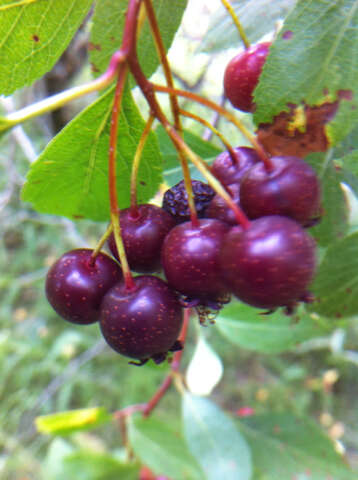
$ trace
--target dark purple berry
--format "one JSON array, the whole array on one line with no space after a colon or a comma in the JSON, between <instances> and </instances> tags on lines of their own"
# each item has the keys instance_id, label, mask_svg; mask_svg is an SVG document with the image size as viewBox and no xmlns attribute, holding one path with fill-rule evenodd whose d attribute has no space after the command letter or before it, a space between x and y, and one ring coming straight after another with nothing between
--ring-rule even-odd
<instances>
[{"instance_id":1,"label":"dark purple berry","mask_svg":"<svg viewBox=\"0 0 358 480\"><path fill-rule=\"evenodd\" d=\"M161 269L160 258L162 244L166 235L175 225L174 219L163 209L154 205L148 204L138 205L135 211L130 208L125 209L120 212L120 220L122 235L128 262L131 269L137 272L141 272L150 273ZM113 233L108 240L108 244L111 251L115 258L119 259Z\"/></svg>"},{"instance_id":2,"label":"dark purple berry","mask_svg":"<svg viewBox=\"0 0 358 480\"><path fill-rule=\"evenodd\" d=\"M222 221L232 226L237 225L237 220L233 211L227 204L223 198L220 195L216 194L213 198L206 210L206 218L214 218ZM235 183L237 184L230 185L226 187L232 198L235 203L239 206L239 184Z\"/></svg>"},{"instance_id":3,"label":"dark purple berry","mask_svg":"<svg viewBox=\"0 0 358 480\"><path fill-rule=\"evenodd\" d=\"M99 319L99 310L102 299L106 292L115 284L121 280L122 274L120 267L115 261L105 254L99 253L94 262L92 258L93 250L87 249L76 249L66 253L60 257L48 272L46 280L46 295L49 302L57 313L65 319L73 323L80 324L89 324L95 322Z\"/></svg>"},{"instance_id":4,"label":"dark purple berry","mask_svg":"<svg viewBox=\"0 0 358 480\"><path fill-rule=\"evenodd\" d=\"M162 208L172 215L176 222L176 223L180 223L190 220L190 213L184 181L183 180L165 192L163 199ZM192 180L192 185L196 210L199 218L204 217L206 208L215 194L214 190L209 185L197 180Z\"/></svg>"},{"instance_id":5,"label":"dark purple berry","mask_svg":"<svg viewBox=\"0 0 358 480\"><path fill-rule=\"evenodd\" d=\"M182 323L182 308L176 295L164 281L156 276L134 276L134 289L127 290L125 283L121 282L114 286L104 297L101 308L100 328L107 343L117 352L128 357L140 360L144 363L147 359L151 358L158 363L165 359L167 352L175 350L179 348L177 341Z\"/></svg>"},{"instance_id":6,"label":"dark purple berry","mask_svg":"<svg viewBox=\"0 0 358 480\"><path fill-rule=\"evenodd\" d=\"M230 61L226 68L224 76L224 90L227 97L234 107L246 112L253 112L255 108L253 100L253 93L258 83L261 72L269 52L270 42L266 42L251 46L240 53Z\"/></svg>"},{"instance_id":7,"label":"dark purple berry","mask_svg":"<svg viewBox=\"0 0 358 480\"><path fill-rule=\"evenodd\" d=\"M303 225L309 224L320 215L320 182L313 169L299 157L281 156L269 158L272 168L268 171L262 162L255 165L245 175L240 184L240 203L249 218L257 218L267 215L278 215L287 216L297 221Z\"/></svg>"},{"instance_id":8,"label":"dark purple berry","mask_svg":"<svg viewBox=\"0 0 358 480\"><path fill-rule=\"evenodd\" d=\"M223 238L229 229L228 225L218 220L212 219L201 219L198 226L193 226L192 222L187 222L177 226L169 232L163 244L162 255L162 261L163 269L169 284L175 289L187 297L213 301L227 294L227 289L223 284L219 272L219 254Z\"/></svg>"},{"instance_id":9,"label":"dark purple berry","mask_svg":"<svg viewBox=\"0 0 358 480\"><path fill-rule=\"evenodd\" d=\"M212 172L221 182L225 186L240 182L244 174L254 165L258 162L260 162L260 158L255 149L248 147L234 147L235 159L233 159L228 151L222 152L215 160L211 167Z\"/></svg>"},{"instance_id":10,"label":"dark purple berry","mask_svg":"<svg viewBox=\"0 0 358 480\"><path fill-rule=\"evenodd\" d=\"M298 223L288 218L279 216L268 216L251 221L249 227L245 230L240 227L233 227L224 239L220 260L221 269L223 278L233 294L242 301L256 307L271 309L281 306L291 307L305 296L307 287L311 281L315 270L316 261L315 250L315 242Z\"/></svg>"}]
</instances>

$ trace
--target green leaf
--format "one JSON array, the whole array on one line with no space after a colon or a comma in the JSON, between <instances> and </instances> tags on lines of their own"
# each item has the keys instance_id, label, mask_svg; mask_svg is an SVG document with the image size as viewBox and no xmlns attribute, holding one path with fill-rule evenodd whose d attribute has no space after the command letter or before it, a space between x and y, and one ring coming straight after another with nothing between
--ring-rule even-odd
<instances>
[{"instance_id":1,"label":"green leaf","mask_svg":"<svg viewBox=\"0 0 358 480\"><path fill-rule=\"evenodd\" d=\"M9 0L0 0L0 50L0 94L9 95L17 89L30 84L50 70L69 43L86 15L92 3L92 0L49 0L45 1L39 0L26 4ZM4 9L5 5L10 7Z\"/></svg>"},{"instance_id":2,"label":"green leaf","mask_svg":"<svg viewBox=\"0 0 358 480\"><path fill-rule=\"evenodd\" d=\"M118 460L112 455L105 453L95 453L92 451L81 451L70 454L63 459L63 475L59 480L75 479L96 480L111 480L115 479L132 480L138 480L139 476L139 465L126 464Z\"/></svg>"},{"instance_id":3,"label":"green leaf","mask_svg":"<svg viewBox=\"0 0 358 480\"><path fill-rule=\"evenodd\" d=\"M300 343L310 338L325 334L329 328L322 327L322 322L318 323L316 318L305 312L301 307L294 316L290 317L284 314L280 309L273 313L268 315L262 315L263 311L233 300L230 304L224 307L216 321L216 325L219 330L229 341L246 349L252 350L264 353L278 353L290 350L294 348Z\"/></svg>"},{"instance_id":4,"label":"green leaf","mask_svg":"<svg viewBox=\"0 0 358 480\"><path fill-rule=\"evenodd\" d=\"M341 172L337 171L333 162L329 160L323 160L321 154L315 154L306 159L315 168L321 182L323 214L320 223L309 231L321 246L327 246L331 243L343 237L348 229L348 206L343 192L340 183L343 180ZM317 157L318 161L314 161L314 157Z\"/></svg>"},{"instance_id":5,"label":"green leaf","mask_svg":"<svg viewBox=\"0 0 358 480\"><path fill-rule=\"evenodd\" d=\"M234 10L238 17L250 42L254 43L259 40L266 34L273 31L275 28L277 20L284 18L295 2L295 0L246 0L231 1ZM201 52L212 53L234 47L238 47L242 46L236 26L225 8L221 7L211 18L207 32L200 44L197 51Z\"/></svg>"},{"instance_id":6,"label":"green leaf","mask_svg":"<svg viewBox=\"0 0 358 480\"><path fill-rule=\"evenodd\" d=\"M23 200L30 202L37 211L75 218L86 218L99 221L109 219L108 176L108 156L110 121L113 93L111 89L88 107L66 126L49 144L36 162L32 164L22 194ZM129 191L131 166L144 123L130 94L127 90L123 98L118 130L117 163L117 188L120 207L129 206ZM154 133L150 133L144 149L138 175L138 202L143 203L154 195L161 181L162 160Z\"/></svg>"},{"instance_id":7,"label":"green leaf","mask_svg":"<svg viewBox=\"0 0 358 480\"><path fill-rule=\"evenodd\" d=\"M321 429L308 419L304 417L296 417L288 413L272 413L265 415L256 415L240 420L239 427L249 442L252 452L255 469L254 480L298 479L321 480L354 480L357 474L353 474L343 461L343 459L335 450L332 442Z\"/></svg>"},{"instance_id":8,"label":"green leaf","mask_svg":"<svg viewBox=\"0 0 358 480\"><path fill-rule=\"evenodd\" d=\"M164 172L163 172L165 181L171 186L179 182L183 177L181 167L179 161L177 152L173 145L164 128L160 125L156 129L158 139L161 152L164 162ZM184 140L193 151L208 163L223 151L211 143L204 140L187 130L184 130ZM193 179L202 179L201 175L191 163L189 166Z\"/></svg>"},{"instance_id":9,"label":"green leaf","mask_svg":"<svg viewBox=\"0 0 358 480\"><path fill-rule=\"evenodd\" d=\"M144 464L148 466L152 471L158 475L166 475L175 480L189 480L204 479L200 468L190 453L180 433L171 428L165 423L154 418L145 419L137 417L129 423L129 437L131 445L134 451Z\"/></svg>"},{"instance_id":10,"label":"green leaf","mask_svg":"<svg viewBox=\"0 0 358 480\"><path fill-rule=\"evenodd\" d=\"M251 456L249 448L245 440L237 429L233 421L221 410L208 399L194 396L186 392L183 397L183 417L185 436L190 450L204 470L207 480L215 480L219 479L232 480L250 480L252 473Z\"/></svg>"},{"instance_id":11,"label":"green leaf","mask_svg":"<svg viewBox=\"0 0 358 480\"><path fill-rule=\"evenodd\" d=\"M56 435L67 435L79 431L92 429L111 420L112 417L104 408L98 407L93 408L81 409L63 412L37 417L35 421L37 430L42 433Z\"/></svg>"},{"instance_id":12,"label":"green leaf","mask_svg":"<svg viewBox=\"0 0 358 480\"><path fill-rule=\"evenodd\" d=\"M356 47L358 40L358 3L354 0L299 0L293 10L288 16L278 37L272 46L255 93L257 108L254 119L257 124L270 122L275 114L288 110L288 103L299 104L304 101L310 105L316 105L326 100L336 100L339 91L347 91L346 97L353 96L352 101L341 100L338 114L326 130L333 145L346 136L358 119L358 59L356 55ZM286 32L291 32L288 37Z\"/></svg>"},{"instance_id":13,"label":"green leaf","mask_svg":"<svg viewBox=\"0 0 358 480\"><path fill-rule=\"evenodd\" d=\"M317 301L309 308L313 311L325 316L339 318L352 316L358 314L358 232L356 232L331 245L326 252L313 283L312 289Z\"/></svg>"},{"instance_id":14,"label":"green leaf","mask_svg":"<svg viewBox=\"0 0 358 480\"><path fill-rule=\"evenodd\" d=\"M90 58L95 75L105 71L108 65L110 58L115 51L120 48L125 20L125 14L128 4L128 0L99 0L96 4L91 35L90 51ZM156 14L161 34L166 50L170 47L175 34L181 22L182 16L187 4L187 0L177 0L173 2L169 2L166 0L156 0L153 4ZM158 58L148 23L146 21L140 34L138 46L138 53L140 64L148 78L156 69L159 64Z\"/></svg>"}]
</instances>

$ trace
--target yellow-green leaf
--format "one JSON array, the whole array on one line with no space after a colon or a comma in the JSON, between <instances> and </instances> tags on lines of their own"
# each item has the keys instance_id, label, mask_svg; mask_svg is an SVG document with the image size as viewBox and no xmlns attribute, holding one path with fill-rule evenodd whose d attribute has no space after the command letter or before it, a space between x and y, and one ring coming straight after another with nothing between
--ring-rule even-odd
<instances>
[{"instance_id":1,"label":"yellow-green leaf","mask_svg":"<svg viewBox=\"0 0 358 480\"><path fill-rule=\"evenodd\" d=\"M78 431L91 429L96 427L111 420L111 416L104 408L98 407L93 408L81 409L76 410L61 412L44 416L37 417L35 421L37 430L42 433L56 435L66 435Z\"/></svg>"}]
</instances>

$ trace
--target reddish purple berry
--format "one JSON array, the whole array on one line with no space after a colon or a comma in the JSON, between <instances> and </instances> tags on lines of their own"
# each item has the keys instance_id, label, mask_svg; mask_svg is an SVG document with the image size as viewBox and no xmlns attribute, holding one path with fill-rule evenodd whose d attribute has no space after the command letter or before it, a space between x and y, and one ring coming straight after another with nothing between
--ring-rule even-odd
<instances>
[{"instance_id":1,"label":"reddish purple berry","mask_svg":"<svg viewBox=\"0 0 358 480\"><path fill-rule=\"evenodd\" d=\"M103 335L109 346L122 355L139 360L143 363L150 358L159 363L165 359L167 352L178 348L178 338L182 324L182 308L176 295L164 281L157 277L148 275L149 276L138 276L133 279L135 288L128 290L124 282L117 283L105 296L101 306L100 327Z\"/></svg>"},{"instance_id":2,"label":"reddish purple berry","mask_svg":"<svg viewBox=\"0 0 358 480\"><path fill-rule=\"evenodd\" d=\"M162 244L166 235L175 225L174 219L163 209L154 205L148 204L144 204L138 206L135 212L130 208L125 209L120 212L120 221L122 232L122 236L129 265L131 269L137 272L151 273L160 270L160 257ZM110 249L115 258L119 259L113 233L109 238L108 243Z\"/></svg>"},{"instance_id":3,"label":"reddish purple berry","mask_svg":"<svg viewBox=\"0 0 358 480\"><path fill-rule=\"evenodd\" d=\"M92 258L93 250L87 249L76 249L66 253L60 257L48 272L46 280L46 295L49 302L57 313L65 319L73 323L80 324L89 324L95 322L99 319L99 309L103 297L108 290L122 278L122 273L119 265L106 254L99 253L94 262Z\"/></svg>"},{"instance_id":4,"label":"reddish purple berry","mask_svg":"<svg viewBox=\"0 0 358 480\"><path fill-rule=\"evenodd\" d=\"M180 223L188 221L190 218L190 211L187 199L187 194L183 180L165 192L163 199L162 208L172 215L176 223ZM198 217L200 218L205 216L205 210L208 205L215 194L214 190L209 185L197 180L192 180L192 185L196 210Z\"/></svg>"},{"instance_id":5,"label":"reddish purple berry","mask_svg":"<svg viewBox=\"0 0 358 480\"><path fill-rule=\"evenodd\" d=\"M213 301L227 294L227 289L223 284L219 272L219 254L223 238L229 229L228 225L218 220L212 219L201 219L198 226L194 226L191 222L180 224L170 231L163 244L162 255L162 261L163 269L169 284L175 289L184 295L193 298L209 299Z\"/></svg>"},{"instance_id":6,"label":"reddish purple berry","mask_svg":"<svg viewBox=\"0 0 358 480\"><path fill-rule=\"evenodd\" d=\"M206 218L214 218L226 223L229 225L234 226L238 223L234 213L232 209L228 206L226 202L220 195L216 194L210 203L206 211ZM239 206L239 184L235 183L237 184L230 185L226 187L232 198L235 203Z\"/></svg>"},{"instance_id":7,"label":"reddish purple berry","mask_svg":"<svg viewBox=\"0 0 358 480\"><path fill-rule=\"evenodd\" d=\"M258 162L260 162L260 158L255 149L248 147L234 147L235 159L233 159L228 151L222 152L215 160L211 167L212 172L221 182L225 186L240 182L244 174L254 165Z\"/></svg>"},{"instance_id":8,"label":"reddish purple berry","mask_svg":"<svg viewBox=\"0 0 358 480\"><path fill-rule=\"evenodd\" d=\"M258 83L261 72L269 52L270 42L266 42L251 46L233 58L229 63L226 68L224 76L224 90L227 97L234 107L246 112L253 112L255 107L253 100L253 93Z\"/></svg>"},{"instance_id":9,"label":"reddish purple berry","mask_svg":"<svg viewBox=\"0 0 358 480\"><path fill-rule=\"evenodd\" d=\"M315 242L298 223L288 218L279 216L267 216L252 221L247 229L233 227L224 239L220 260L221 270L223 278L233 294L242 301L256 307L271 309L281 306L291 307L305 296L307 287L312 279L316 266Z\"/></svg>"},{"instance_id":10,"label":"reddish purple berry","mask_svg":"<svg viewBox=\"0 0 358 480\"><path fill-rule=\"evenodd\" d=\"M270 158L272 169L268 171L262 161L255 165L245 175L240 184L240 204L250 219L268 215L278 215L287 216L297 221L303 225L309 224L320 215L320 203L321 199L319 179L313 169L299 157L281 156Z\"/></svg>"}]
</instances>

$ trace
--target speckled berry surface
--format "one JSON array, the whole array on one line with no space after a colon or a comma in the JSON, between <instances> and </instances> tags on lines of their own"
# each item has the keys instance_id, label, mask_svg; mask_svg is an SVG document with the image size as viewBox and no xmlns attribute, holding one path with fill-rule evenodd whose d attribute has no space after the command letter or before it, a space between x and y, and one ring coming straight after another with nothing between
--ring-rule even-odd
<instances>
[{"instance_id":1,"label":"speckled berry surface","mask_svg":"<svg viewBox=\"0 0 358 480\"><path fill-rule=\"evenodd\" d=\"M46 284L45 288L48 301L59 315L70 322L78 324L89 324L99 320L99 310L100 304L105 293L115 284L121 280L122 274L120 267L115 261L105 254L99 252L93 264L91 256L94 250L88 249L76 249L63 254L49 270L46 279Z\"/></svg>"},{"instance_id":2,"label":"speckled berry surface","mask_svg":"<svg viewBox=\"0 0 358 480\"><path fill-rule=\"evenodd\" d=\"M212 165L211 168L212 173L226 186L240 182L244 174L254 165L260 161L260 158L254 149L250 147L234 147L235 158L233 159L229 152L225 151L218 155Z\"/></svg>"},{"instance_id":3,"label":"speckled berry surface","mask_svg":"<svg viewBox=\"0 0 358 480\"><path fill-rule=\"evenodd\" d=\"M141 360L167 353L175 343L179 335L182 324L182 308L176 295L164 281L157 277L149 275L134 277L134 289L128 291L124 282L117 284L105 295L101 307L100 329L108 345L122 355Z\"/></svg>"},{"instance_id":4,"label":"speckled berry surface","mask_svg":"<svg viewBox=\"0 0 358 480\"><path fill-rule=\"evenodd\" d=\"M233 106L245 112L252 112L255 107L253 100L253 94L259 79L265 61L269 52L270 42L264 42L253 45L236 55L229 63L226 68L224 76L224 90L227 97Z\"/></svg>"},{"instance_id":5,"label":"speckled berry surface","mask_svg":"<svg viewBox=\"0 0 358 480\"><path fill-rule=\"evenodd\" d=\"M233 226L237 225L237 220L233 211L227 204L226 202L220 195L216 194L213 198L206 210L206 218L212 218L217 219L229 225ZM227 190L233 199L233 200L239 207L239 184L236 184L231 185L227 186Z\"/></svg>"},{"instance_id":6,"label":"speckled berry surface","mask_svg":"<svg viewBox=\"0 0 358 480\"><path fill-rule=\"evenodd\" d=\"M240 227L233 227L225 237L220 257L220 265L223 278L233 294L242 301L256 307L271 309L281 306L290 306L304 295L314 273L316 263L315 242L298 223L285 217L277 216L268 216L252 221L249 228L244 230Z\"/></svg>"},{"instance_id":7,"label":"speckled berry surface","mask_svg":"<svg viewBox=\"0 0 358 480\"><path fill-rule=\"evenodd\" d=\"M191 222L186 222L175 227L167 236L163 244L162 255L162 263L164 272L169 284L181 293L190 297L209 299L214 300L226 294L227 290L222 281L219 274L219 254L222 241L224 236L230 228L227 224L215 219L201 219L198 226L193 226Z\"/></svg>"},{"instance_id":8,"label":"speckled berry surface","mask_svg":"<svg viewBox=\"0 0 358 480\"><path fill-rule=\"evenodd\" d=\"M160 258L162 244L167 233L177 224L169 213L157 206L149 204L138 205L135 215L130 208L122 210L120 214L120 220L123 240L129 265L132 270L141 273L152 273L161 269ZM108 244L113 255L119 260L119 258L113 234L109 237Z\"/></svg>"},{"instance_id":9,"label":"speckled berry surface","mask_svg":"<svg viewBox=\"0 0 358 480\"><path fill-rule=\"evenodd\" d=\"M181 223L190 220L190 213L184 181L183 180L165 192L162 205L163 209L170 213L177 223ZM195 205L198 217L200 218L205 216L205 210L208 205L215 194L214 190L206 183L196 180L192 180L192 185Z\"/></svg>"},{"instance_id":10,"label":"speckled berry surface","mask_svg":"<svg viewBox=\"0 0 358 480\"><path fill-rule=\"evenodd\" d=\"M308 164L298 157L286 156L277 156L269 159L273 169L268 171L262 162L257 164L250 169L241 181L240 190L240 204L249 218L257 218L267 215L280 215L289 217L304 225L309 224L320 215L321 196L320 191L320 182L315 172Z\"/></svg>"}]
</instances>

